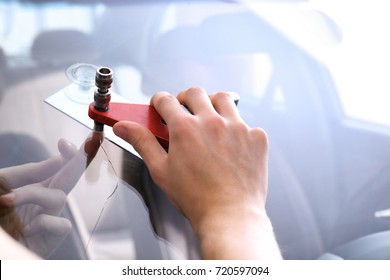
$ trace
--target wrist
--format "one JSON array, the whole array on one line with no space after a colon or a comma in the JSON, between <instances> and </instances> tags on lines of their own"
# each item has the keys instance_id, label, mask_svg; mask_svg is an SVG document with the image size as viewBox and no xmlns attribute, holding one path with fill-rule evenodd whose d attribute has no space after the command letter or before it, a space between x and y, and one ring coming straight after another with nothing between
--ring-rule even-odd
<instances>
[{"instance_id":1,"label":"wrist","mask_svg":"<svg viewBox=\"0 0 390 280\"><path fill-rule=\"evenodd\" d=\"M194 228L200 241L202 257L206 259L248 259L271 258L280 258L280 254L275 240L271 223L264 208L258 207L242 206L244 207L226 207L226 209L220 210L206 216Z\"/></svg>"}]
</instances>

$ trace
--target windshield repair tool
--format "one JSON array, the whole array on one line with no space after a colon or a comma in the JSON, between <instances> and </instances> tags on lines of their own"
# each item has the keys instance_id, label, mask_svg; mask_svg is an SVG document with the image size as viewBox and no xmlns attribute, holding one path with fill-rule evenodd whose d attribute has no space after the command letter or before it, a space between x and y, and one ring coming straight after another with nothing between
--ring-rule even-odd
<instances>
[{"instance_id":1,"label":"windshield repair tool","mask_svg":"<svg viewBox=\"0 0 390 280\"><path fill-rule=\"evenodd\" d=\"M94 92L94 101L89 106L88 114L90 118L94 120L94 131L103 131L105 125L112 126L119 121L130 121L138 123L147 128L154 134L161 145L166 149L168 149L169 143L169 138L168 129L165 123L155 109L151 105L137 104L110 102L111 98L111 94L109 90L113 81L113 71L107 67L101 67L96 70L95 82L96 88Z\"/></svg>"}]
</instances>

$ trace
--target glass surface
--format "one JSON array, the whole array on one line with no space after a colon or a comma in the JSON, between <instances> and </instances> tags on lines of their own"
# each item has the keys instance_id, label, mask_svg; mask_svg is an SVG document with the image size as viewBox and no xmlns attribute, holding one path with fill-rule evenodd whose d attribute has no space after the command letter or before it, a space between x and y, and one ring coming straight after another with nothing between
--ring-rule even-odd
<instances>
[{"instance_id":1,"label":"glass surface","mask_svg":"<svg viewBox=\"0 0 390 280\"><path fill-rule=\"evenodd\" d=\"M147 103L154 92L162 90L175 94L189 86L202 86L210 93L218 91L233 91L240 95L238 106L243 119L251 126L265 128L269 137L269 193L267 209L284 256L288 259L314 259L352 240L389 229L390 225L385 210L390 208L389 182L390 172L389 128L385 116L378 121L370 118L361 111L350 112L353 101L341 84L343 71L335 71L337 58L355 46L345 43L343 27L330 16L335 14L335 7L320 1L289 1L236 3L216 1L65 1L2 1L0 5L0 124L1 175L6 178L10 189L35 185L52 176L46 167L35 172L33 178L13 167L32 162L41 162L58 155L60 150L67 155L62 138L77 146L77 152L71 157L69 167L60 167L50 188L67 188L69 195L61 215L71 221L73 228L66 239L56 244L47 234L20 237L21 242L47 259L200 259L197 241L188 222L174 209L165 196L153 183L143 162L138 155L107 139L102 140L84 125L44 102L55 93L72 89L65 95L76 104L88 104L86 95L73 95L73 91L83 91L71 77L80 73L66 69L78 63L110 67L114 72L113 92L132 103ZM25 225L32 221L41 210L30 206L14 208L16 212L6 212L5 219L13 219L15 235ZM93 148L86 153L84 146L90 137L94 137ZM385 102L387 93L381 92L374 97ZM369 58L369 51L360 54L363 62ZM353 89L358 90L361 79L355 79ZM343 5L343 13L348 14L350 6ZM343 61L345 67L353 68L352 63ZM21 179L15 180L13 174L22 174ZM50 226L47 220L43 219L43 226Z\"/></svg>"}]
</instances>

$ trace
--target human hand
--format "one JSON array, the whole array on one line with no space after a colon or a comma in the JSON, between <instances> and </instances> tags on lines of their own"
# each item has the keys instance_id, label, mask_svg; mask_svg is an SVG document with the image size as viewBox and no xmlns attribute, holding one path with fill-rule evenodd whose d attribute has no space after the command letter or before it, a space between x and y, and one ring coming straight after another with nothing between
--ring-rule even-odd
<instances>
[{"instance_id":1,"label":"human hand","mask_svg":"<svg viewBox=\"0 0 390 280\"><path fill-rule=\"evenodd\" d=\"M95 155L100 145L102 138L102 133L94 133L92 137L88 138L79 150L72 144L62 139L58 143L58 147L60 154L38 163L31 163L18 166L5 168L0 170L0 174L7 186L3 183L2 185L11 190L0 197L0 206L2 210L15 208L14 213L10 212L9 215L15 215L12 219L14 223L13 227L18 229L20 223L22 228L19 235L22 237L21 241L28 248L42 257L47 257L64 240L71 230L72 227L70 221L59 216L65 204L67 195L73 188L84 171L87 165Z\"/></svg>"},{"instance_id":2,"label":"human hand","mask_svg":"<svg viewBox=\"0 0 390 280\"><path fill-rule=\"evenodd\" d=\"M249 128L241 118L233 99L229 94L221 92L208 96L204 90L199 88L191 88L180 93L176 98L165 92L159 92L152 97L151 103L167 124L169 131L169 151L167 152L161 147L152 133L147 129L135 123L129 122L119 122L114 127L114 131L117 135L130 143L144 160L155 183L164 191L175 206L188 218L201 242L203 258L227 258L231 259L244 258L261 258L266 257L281 258L273 234L271 224L266 214L265 207L268 180L267 169L267 161L268 145L266 133L261 128ZM182 105L186 106L191 113L183 109Z\"/></svg>"}]
</instances>

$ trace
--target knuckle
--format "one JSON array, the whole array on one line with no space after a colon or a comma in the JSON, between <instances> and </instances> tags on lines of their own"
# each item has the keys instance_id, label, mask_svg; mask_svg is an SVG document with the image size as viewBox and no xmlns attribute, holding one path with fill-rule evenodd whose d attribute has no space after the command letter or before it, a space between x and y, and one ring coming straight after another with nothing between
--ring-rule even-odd
<instances>
[{"instance_id":1,"label":"knuckle","mask_svg":"<svg viewBox=\"0 0 390 280\"><path fill-rule=\"evenodd\" d=\"M62 206L66 203L67 197L67 196L63 190L57 189L53 189L53 201L55 202L54 205L57 205Z\"/></svg>"},{"instance_id":2,"label":"knuckle","mask_svg":"<svg viewBox=\"0 0 390 280\"><path fill-rule=\"evenodd\" d=\"M172 124L170 128L171 129L170 134L171 135L185 135L193 130L191 129L194 128L196 125L195 121L192 115L184 115L186 116L182 116L180 119L176 119L172 121Z\"/></svg>"},{"instance_id":3,"label":"knuckle","mask_svg":"<svg viewBox=\"0 0 390 280\"><path fill-rule=\"evenodd\" d=\"M201 87L193 86L191 87L189 87L186 91L186 92L191 93L206 93L205 89Z\"/></svg>"},{"instance_id":4,"label":"knuckle","mask_svg":"<svg viewBox=\"0 0 390 280\"><path fill-rule=\"evenodd\" d=\"M174 99L176 99L176 98L167 92L163 91L159 91L161 92L156 92L153 96L150 102L150 104L156 108L158 108L165 104L170 102Z\"/></svg>"},{"instance_id":5,"label":"knuckle","mask_svg":"<svg viewBox=\"0 0 390 280\"><path fill-rule=\"evenodd\" d=\"M132 145L141 155L143 151L144 151L147 134L147 132L142 130L140 130L136 137L133 138L131 142Z\"/></svg>"},{"instance_id":6,"label":"knuckle","mask_svg":"<svg viewBox=\"0 0 390 280\"><path fill-rule=\"evenodd\" d=\"M177 97L178 99L179 100L185 103L184 101L188 99L190 97L196 95L202 94L207 95L206 91L202 87L198 87L195 86L187 88L187 89L180 92Z\"/></svg>"},{"instance_id":7,"label":"knuckle","mask_svg":"<svg viewBox=\"0 0 390 280\"><path fill-rule=\"evenodd\" d=\"M159 105L164 104L166 102L171 102L176 100L176 98L172 95L166 92L159 92L156 96L156 103L154 104Z\"/></svg>"},{"instance_id":8,"label":"knuckle","mask_svg":"<svg viewBox=\"0 0 390 280\"><path fill-rule=\"evenodd\" d=\"M206 124L208 124L212 127L223 129L226 129L228 125L228 121L226 120L222 117L218 115L213 115L206 119Z\"/></svg>"},{"instance_id":9,"label":"knuckle","mask_svg":"<svg viewBox=\"0 0 390 280\"><path fill-rule=\"evenodd\" d=\"M59 217L58 216L58 221L60 225L58 227L58 234L65 235L69 234L71 232L72 228L72 223L67 218Z\"/></svg>"},{"instance_id":10,"label":"knuckle","mask_svg":"<svg viewBox=\"0 0 390 280\"><path fill-rule=\"evenodd\" d=\"M239 98L234 98L234 97L231 92L225 92L221 91L214 94L210 96L211 101L214 107L220 109L225 108L230 108L229 111L234 111L237 113L234 115L239 115L239 113L236 107L236 102L238 102Z\"/></svg>"},{"instance_id":11,"label":"knuckle","mask_svg":"<svg viewBox=\"0 0 390 280\"><path fill-rule=\"evenodd\" d=\"M184 91L180 92L178 96L179 99L183 101L194 96L205 95L207 95L207 92L202 87L198 87L194 86L192 87L190 87Z\"/></svg>"},{"instance_id":12,"label":"knuckle","mask_svg":"<svg viewBox=\"0 0 390 280\"><path fill-rule=\"evenodd\" d=\"M267 133L266 132L263 128L252 128L251 131L257 141L261 142L265 147L267 147L269 146Z\"/></svg>"},{"instance_id":13,"label":"knuckle","mask_svg":"<svg viewBox=\"0 0 390 280\"><path fill-rule=\"evenodd\" d=\"M227 92L221 92L223 91L219 92L218 92L213 95L214 99L217 100L232 100L232 96Z\"/></svg>"}]
</instances>

